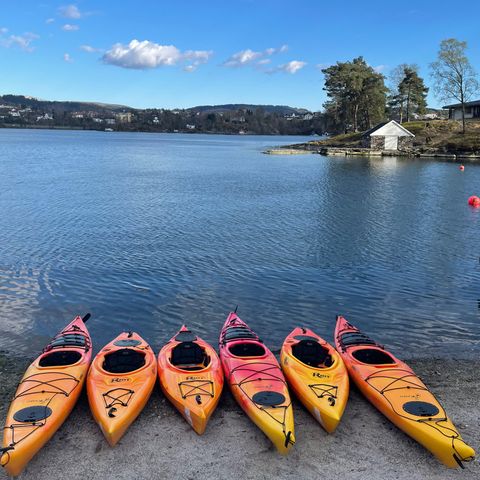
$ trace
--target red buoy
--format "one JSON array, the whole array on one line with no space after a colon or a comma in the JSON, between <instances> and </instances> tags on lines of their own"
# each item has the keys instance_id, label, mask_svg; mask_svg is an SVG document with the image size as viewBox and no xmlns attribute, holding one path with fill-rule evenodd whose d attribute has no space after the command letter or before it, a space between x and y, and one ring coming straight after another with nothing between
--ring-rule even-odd
<instances>
[{"instance_id":1,"label":"red buoy","mask_svg":"<svg viewBox=\"0 0 480 480\"><path fill-rule=\"evenodd\" d=\"M474 195L468 198L468 204L476 208L480 208L480 197Z\"/></svg>"},{"instance_id":2,"label":"red buoy","mask_svg":"<svg viewBox=\"0 0 480 480\"><path fill-rule=\"evenodd\" d=\"M465 168L464 165L460 165L459 168L460 171L464 171Z\"/></svg>"}]
</instances>

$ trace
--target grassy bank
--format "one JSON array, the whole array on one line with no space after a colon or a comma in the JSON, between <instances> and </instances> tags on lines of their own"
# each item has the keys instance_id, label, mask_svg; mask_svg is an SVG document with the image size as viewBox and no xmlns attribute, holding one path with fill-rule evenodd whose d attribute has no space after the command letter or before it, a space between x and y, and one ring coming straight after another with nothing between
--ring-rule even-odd
<instances>
[{"instance_id":1,"label":"grassy bank","mask_svg":"<svg viewBox=\"0 0 480 480\"><path fill-rule=\"evenodd\" d=\"M414 152L420 154L436 153L451 154L475 154L480 155L480 122L476 121L468 121L466 127L466 133L462 134L462 127L461 122L449 120L436 120L432 121L420 121L408 122L401 124L415 135L414 142ZM346 148L360 148L363 132L358 133L351 133L333 136L323 140L311 142L304 144L296 145L295 148L306 148L310 150L323 147ZM286 148L292 148L291 145Z\"/></svg>"}]
</instances>

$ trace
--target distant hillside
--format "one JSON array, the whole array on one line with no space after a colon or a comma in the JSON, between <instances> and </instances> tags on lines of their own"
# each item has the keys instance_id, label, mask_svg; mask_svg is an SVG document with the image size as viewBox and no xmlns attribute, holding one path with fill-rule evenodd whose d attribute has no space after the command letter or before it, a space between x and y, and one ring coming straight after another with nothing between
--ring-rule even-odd
<instances>
[{"instance_id":1,"label":"distant hillside","mask_svg":"<svg viewBox=\"0 0 480 480\"><path fill-rule=\"evenodd\" d=\"M280 115L303 114L310 112L306 109L280 105L264 105L242 104L225 104L223 105L212 105L198 106L187 109L189 111L205 113L223 113L231 111L246 110L250 110L254 111L261 108L265 113L275 113Z\"/></svg>"},{"instance_id":2,"label":"distant hillside","mask_svg":"<svg viewBox=\"0 0 480 480\"><path fill-rule=\"evenodd\" d=\"M7 94L0 97L0 104L8 105L17 108L32 108L36 110L48 111L65 112L86 111L99 112L112 111L110 112L129 111L133 112L140 109L136 109L128 106L96 102L64 101L52 101L34 98L29 96ZM232 112L240 110L249 110L254 111L261 108L265 113L275 113L279 115L304 114L309 112L305 109L281 105L264 105L242 104L225 104L223 105L210 105L198 106L185 109L187 112L198 113L219 113Z\"/></svg>"},{"instance_id":3,"label":"distant hillside","mask_svg":"<svg viewBox=\"0 0 480 480\"><path fill-rule=\"evenodd\" d=\"M67 128L101 130L160 132L217 133L227 134L300 135L322 134L325 130L323 115L288 106L237 104L206 106L199 106L187 109L171 109L156 108L136 109L128 106L91 102L65 101L49 101L21 95L0 95L0 128Z\"/></svg>"},{"instance_id":4,"label":"distant hillside","mask_svg":"<svg viewBox=\"0 0 480 480\"><path fill-rule=\"evenodd\" d=\"M43 111L65 112L84 111L102 112L109 111L115 112L120 111L134 111L134 109L128 106L93 102L65 101L53 101L43 100L28 96L7 94L7 95L0 96L0 104L8 105L17 108L30 108Z\"/></svg>"}]
</instances>

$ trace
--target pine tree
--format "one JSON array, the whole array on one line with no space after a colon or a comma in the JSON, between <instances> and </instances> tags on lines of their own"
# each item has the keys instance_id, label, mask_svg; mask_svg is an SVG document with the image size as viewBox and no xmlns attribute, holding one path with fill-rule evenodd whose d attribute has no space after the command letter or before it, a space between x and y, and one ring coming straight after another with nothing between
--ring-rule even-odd
<instances>
[{"instance_id":1,"label":"pine tree","mask_svg":"<svg viewBox=\"0 0 480 480\"><path fill-rule=\"evenodd\" d=\"M421 115L425 113L427 105L426 98L429 89L425 85L423 79L418 74L416 70L408 67L404 71L405 76L398 86L399 94L404 100L406 121L410 121L411 114L416 113Z\"/></svg>"},{"instance_id":2,"label":"pine tree","mask_svg":"<svg viewBox=\"0 0 480 480\"><path fill-rule=\"evenodd\" d=\"M358 57L349 62L339 62L321 71L325 76L325 88L329 99L324 105L327 115L331 117L331 122L336 130L347 131L352 129L355 133L360 129L369 128L384 119L386 103L386 89L383 76L366 63L363 57Z\"/></svg>"}]
</instances>

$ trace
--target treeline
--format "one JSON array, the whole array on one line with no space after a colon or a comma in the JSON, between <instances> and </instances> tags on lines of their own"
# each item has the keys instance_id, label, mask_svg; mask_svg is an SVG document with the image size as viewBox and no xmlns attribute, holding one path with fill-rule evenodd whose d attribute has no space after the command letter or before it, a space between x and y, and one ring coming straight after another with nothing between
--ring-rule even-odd
<instances>
[{"instance_id":1,"label":"treeline","mask_svg":"<svg viewBox=\"0 0 480 480\"><path fill-rule=\"evenodd\" d=\"M129 124L122 124L118 127L123 130L162 131L170 132L175 131L187 132L236 134L240 133L253 134L302 135L321 134L325 131L324 126L323 115L310 113L297 115L285 115L273 112L267 112L262 107L220 112L205 112L186 110L161 110L149 109L135 113L135 121Z\"/></svg>"},{"instance_id":2,"label":"treeline","mask_svg":"<svg viewBox=\"0 0 480 480\"><path fill-rule=\"evenodd\" d=\"M55 108L46 109L31 102L19 103L9 104L5 95L3 99L4 104L0 106L0 126L51 128L73 128L97 130L111 129L119 131L174 132L235 134L300 135L324 134L325 130L324 115L304 111L285 113L278 113L274 111L266 111L261 107L242 108L237 110L229 110L216 112L191 109L180 110L150 109L141 110L131 109L124 111L103 109L71 111L71 108L61 109L61 102L55 102Z\"/></svg>"},{"instance_id":3,"label":"treeline","mask_svg":"<svg viewBox=\"0 0 480 480\"><path fill-rule=\"evenodd\" d=\"M394 119L401 122L426 114L428 89L419 73L419 66L412 64L402 64L393 70L388 79L372 67L360 56L350 61L340 62L322 70L325 77L324 89L327 93L328 99L324 104L325 126L327 131L333 133L345 133L366 130L387 119ZM453 39L448 39L441 42L437 58L430 66L430 73L433 81L435 94L441 102L457 101L462 107L463 130L465 131L465 105L479 89L476 74L466 55L467 43Z\"/></svg>"}]
</instances>

